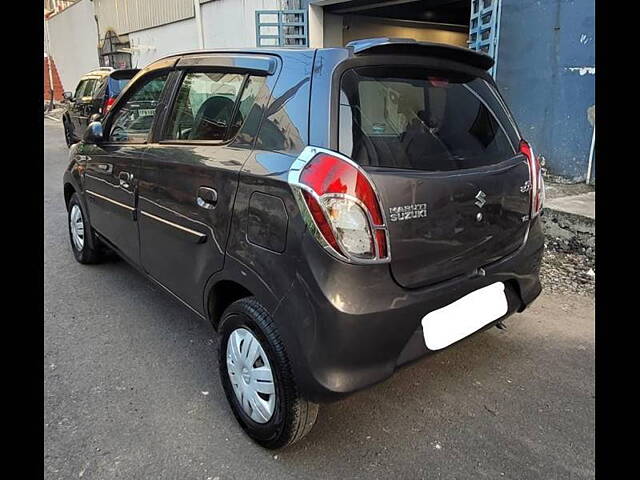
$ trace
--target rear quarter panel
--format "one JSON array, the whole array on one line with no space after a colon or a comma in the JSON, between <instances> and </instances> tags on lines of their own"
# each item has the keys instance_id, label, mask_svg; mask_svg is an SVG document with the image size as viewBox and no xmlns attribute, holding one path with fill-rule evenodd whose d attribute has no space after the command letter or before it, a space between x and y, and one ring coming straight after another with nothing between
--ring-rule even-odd
<instances>
[{"instance_id":1,"label":"rear quarter panel","mask_svg":"<svg viewBox=\"0 0 640 480\"><path fill-rule=\"evenodd\" d=\"M260 126L257 135L239 135L235 145L253 149L240 173L226 253L225 268L210 279L204 298L205 305L209 289L222 280L233 280L248 288L272 314L279 301L289 289L296 272L295 265L299 257L298 245L305 228L287 180L289 167L308 143L309 119L309 99L314 50L302 52L279 52L283 64L279 74L268 79L270 96L258 99L249 116L255 118L260 115ZM250 240L249 233L251 197L257 194L266 195L277 201L260 204L261 215L274 218L272 227L278 229L271 234L279 238L279 248L271 248ZM252 208L257 208L254 201Z\"/></svg>"}]
</instances>

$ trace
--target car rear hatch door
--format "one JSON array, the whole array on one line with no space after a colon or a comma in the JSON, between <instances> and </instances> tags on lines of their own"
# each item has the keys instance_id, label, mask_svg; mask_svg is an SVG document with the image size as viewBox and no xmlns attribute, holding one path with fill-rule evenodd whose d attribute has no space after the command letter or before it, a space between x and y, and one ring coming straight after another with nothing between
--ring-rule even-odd
<instances>
[{"instance_id":1,"label":"car rear hatch door","mask_svg":"<svg viewBox=\"0 0 640 480\"><path fill-rule=\"evenodd\" d=\"M415 288L443 281L461 275L474 275L478 269L515 251L523 244L528 231L530 207L529 166L526 157L518 151L519 136L509 113L494 88L486 79L460 72L428 69L420 66L378 66L349 69L342 75L339 120L339 150L350 157L367 171L377 189L388 224L391 256L390 270L397 283L405 288Z\"/></svg>"}]
</instances>

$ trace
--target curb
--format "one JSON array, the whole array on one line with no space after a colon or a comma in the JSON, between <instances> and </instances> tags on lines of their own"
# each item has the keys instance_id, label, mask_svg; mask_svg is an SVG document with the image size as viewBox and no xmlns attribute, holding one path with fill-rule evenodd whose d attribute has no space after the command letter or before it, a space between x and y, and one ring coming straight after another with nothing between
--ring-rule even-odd
<instances>
[{"instance_id":1,"label":"curb","mask_svg":"<svg viewBox=\"0 0 640 480\"><path fill-rule=\"evenodd\" d=\"M567 252L584 254L591 258L595 258L595 219L590 217L547 208L543 208L542 218L545 237L547 244L559 250Z\"/></svg>"}]
</instances>

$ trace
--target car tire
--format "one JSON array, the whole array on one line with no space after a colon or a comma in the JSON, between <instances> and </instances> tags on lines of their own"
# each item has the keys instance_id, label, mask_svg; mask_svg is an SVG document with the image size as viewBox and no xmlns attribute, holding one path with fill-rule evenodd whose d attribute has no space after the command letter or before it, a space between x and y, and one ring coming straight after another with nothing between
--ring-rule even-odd
<instances>
[{"instance_id":1,"label":"car tire","mask_svg":"<svg viewBox=\"0 0 640 480\"><path fill-rule=\"evenodd\" d=\"M290 445L304 437L311 429L317 418L319 405L305 399L300 396L285 347L277 331L275 323L263 305L259 303L255 297L247 297L232 303L225 311L219 325L219 370L221 382L234 415L248 436L265 448L276 449ZM270 369L272 385L268 385L269 376L265 371ZM259 385L253 390L252 385ZM262 381L255 380L259 376ZM273 394L265 393L273 390ZM254 404L260 407L254 409Z\"/></svg>"},{"instance_id":2,"label":"car tire","mask_svg":"<svg viewBox=\"0 0 640 480\"><path fill-rule=\"evenodd\" d=\"M99 263L103 257L103 249L99 239L94 234L85 211L76 192L71 197L68 206L68 222L67 222L70 240L73 253L77 261L82 264L92 264ZM91 241L88 240L91 236Z\"/></svg>"},{"instance_id":3,"label":"car tire","mask_svg":"<svg viewBox=\"0 0 640 480\"><path fill-rule=\"evenodd\" d=\"M70 148L75 142L73 140L73 135L70 128L67 120L63 117L63 126L66 145Z\"/></svg>"}]
</instances>

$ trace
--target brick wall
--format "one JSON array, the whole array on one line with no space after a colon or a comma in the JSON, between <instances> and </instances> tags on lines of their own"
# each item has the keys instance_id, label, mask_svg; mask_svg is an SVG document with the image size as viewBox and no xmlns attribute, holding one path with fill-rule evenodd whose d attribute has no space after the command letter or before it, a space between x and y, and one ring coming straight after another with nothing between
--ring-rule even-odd
<instances>
[{"instance_id":1,"label":"brick wall","mask_svg":"<svg viewBox=\"0 0 640 480\"><path fill-rule=\"evenodd\" d=\"M55 64L55 60L52 63L52 72L54 96L54 100L60 102L63 98L63 88ZM50 101L51 89L49 77L48 67L49 57L44 57L44 101Z\"/></svg>"}]
</instances>

